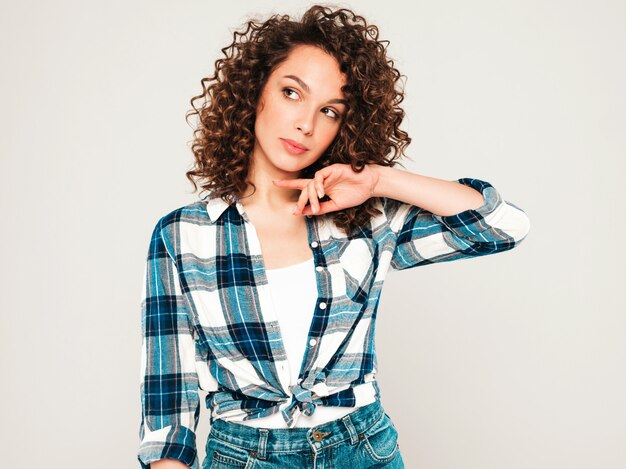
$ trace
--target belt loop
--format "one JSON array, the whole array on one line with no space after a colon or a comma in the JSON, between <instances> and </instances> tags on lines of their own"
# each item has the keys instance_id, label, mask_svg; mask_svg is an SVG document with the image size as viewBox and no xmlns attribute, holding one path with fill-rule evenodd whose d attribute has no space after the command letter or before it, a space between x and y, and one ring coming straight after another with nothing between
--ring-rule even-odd
<instances>
[{"instance_id":1,"label":"belt loop","mask_svg":"<svg viewBox=\"0 0 626 469\"><path fill-rule=\"evenodd\" d=\"M342 417L342 421L346 427L350 435L350 440L352 445L354 445L358 440L358 433L351 419L349 414L345 415L347 416Z\"/></svg>"},{"instance_id":2,"label":"belt loop","mask_svg":"<svg viewBox=\"0 0 626 469\"><path fill-rule=\"evenodd\" d=\"M257 455L259 459L264 460L266 459L266 447L268 438L268 434L269 430L265 428L259 428L259 435L258 450Z\"/></svg>"}]
</instances>

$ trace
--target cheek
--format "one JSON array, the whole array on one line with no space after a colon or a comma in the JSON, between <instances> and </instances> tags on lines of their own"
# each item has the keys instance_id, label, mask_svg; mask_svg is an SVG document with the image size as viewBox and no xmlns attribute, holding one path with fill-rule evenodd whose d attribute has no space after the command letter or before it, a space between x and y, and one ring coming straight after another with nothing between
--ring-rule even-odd
<instances>
[{"instance_id":1,"label":"cheek","mask_svg":"<svg viewBox=\"0 0 626 469\"><path fill-rule=\"evenodd\" d=\"M272 111L272 107L266 104L262 110L257 113L255 121L255 133L262 137L268 132L272 130L273 123L275 122L275 118Z\"/></svg>"},{"instance_id":2,"label":"cheek","mask_svg":"<svg viewBox=\"0 0 626 469\"><path fill-rule=\"evenodd\" d=\"M324 136L325 145L328 146L332 143L337 136L339 131L339 127L337 126L333 126L332 128L328 129Z\"/></svg>"},{"instance_id":3,"label":"cheek","mask_svg":"<svg viewBox=\"0 0 626 469\"><path fill-rule=\"evenodd\" d=\"M263 129L268 129L275 128L279 127L281 123L288 119L289 120L288 109L283 108L278 104L269 102L265 104L264 108L261 113L257 113L257 121L260 120Z\"/></svg>"}]
</instances>

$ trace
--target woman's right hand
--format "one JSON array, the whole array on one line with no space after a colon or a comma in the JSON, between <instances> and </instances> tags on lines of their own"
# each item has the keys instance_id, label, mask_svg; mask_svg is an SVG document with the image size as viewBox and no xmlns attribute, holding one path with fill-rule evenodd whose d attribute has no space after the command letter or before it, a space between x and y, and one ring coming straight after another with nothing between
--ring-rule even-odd
<instances>
[{"instance_id":1,"label":"woman's right hand","mask_svg":"<svg viewBox=\"0 0 626 469\"><path fill-rule=\"evenodd\" d=\"M162 459L151 463L150 464L151 469L190 469L187 465L178 460L172 459Z\"/></svg>"}]
</instances>

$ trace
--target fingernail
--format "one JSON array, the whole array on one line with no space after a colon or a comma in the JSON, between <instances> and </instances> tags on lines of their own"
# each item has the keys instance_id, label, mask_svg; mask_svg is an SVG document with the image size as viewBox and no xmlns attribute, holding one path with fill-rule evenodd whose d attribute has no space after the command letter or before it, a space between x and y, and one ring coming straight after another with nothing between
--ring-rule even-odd
<instances>
[{"instance_id":1,"label":"fingernail","mask_svg":"<svg viewBox=\"0 0 626 469\"><path fill-rule=\"evenodd\" d=\"M320 198L324 197L323 196L322 192L318 190L318 197Z\"/></svg>"}]
</instances>

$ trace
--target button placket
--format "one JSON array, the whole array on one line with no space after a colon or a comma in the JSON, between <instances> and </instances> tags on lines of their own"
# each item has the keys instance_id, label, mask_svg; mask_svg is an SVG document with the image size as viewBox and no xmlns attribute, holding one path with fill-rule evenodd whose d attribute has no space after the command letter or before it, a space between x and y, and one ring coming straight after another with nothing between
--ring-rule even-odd
<instances>
[{"instance_id":1,"label":"button placket","mask_svg":"<svg viewBox=\"0 0 626 469\"><path fill-rule=\"evenodd\" d=\"M320 244L316 241L312 241L310 245L311 245L312 248L318 248ZM309 344L311 347L316 345L318 340L314 339L310 339ZM319 305L321 309L325 309L326 305L323 301L320 305ZM316 271L320 271L324 269L320 266L316 266Z\"/></svg>"},{"instance_id":2,"label":"button placket","mask_svg":"<svg viewBox=\"0 0 626 469\"><path fill-rule=\"evenodd\" d=\"M312 248L314 261L321 262L324 256L321 253L321 247L320 242L315 238L319 238L318 227L316 220L310 220L314 217L308 214L307 219L308 219L307 224L309 246ZM310 355L312 353L312 348L318 344L318 338L311 338L306 349L304 354L300 372L302 374L306 374L306 365L310 359ZM325 287L320 292L319 286L324 285L325 279L323 276L316 276L316 280L318 287L318 302L320 295L324 295ZM325 268L321 265L316 265L315 268L316 272L324 272ZM297 381L298 385L302 383L304 379L300 378ZM325 303L320 309L325 309L326 305Z\"/></svg>"}]
</instances>

